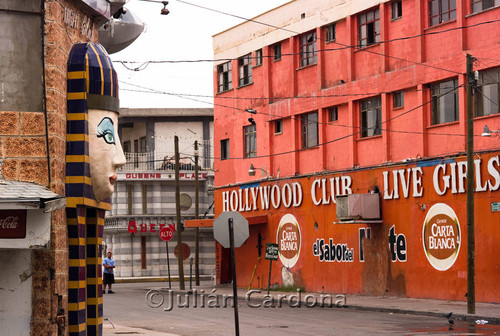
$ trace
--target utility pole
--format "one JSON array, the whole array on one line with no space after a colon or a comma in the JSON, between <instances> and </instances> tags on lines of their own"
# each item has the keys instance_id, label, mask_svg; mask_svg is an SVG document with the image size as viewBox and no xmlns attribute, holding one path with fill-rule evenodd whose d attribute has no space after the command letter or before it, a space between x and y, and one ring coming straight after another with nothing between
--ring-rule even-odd
<instances>
[{"instance_id":1,"label":"utility pole","mask_svg":"<svg viewBox=\"0 0 500 336\"><path fill-rule=\"evenodd\" d=\"M182 227L180 209L180 203L179 168L179 140L178 136L174 136L175 158L175 187L176 209L177 227L176 231L177 235L177 246L178 250L177 253L178 263L179 285L181 290L185 290L184 277L183 264L182 241Z\"/></svg>"},{"instance_id":2,"label":"utility pole","mask_svg":"<svg viewBox=\"0 0 500 336\"><path fill-rule=\"evenodd\" d=\"M473 64L474 58L469 54L467 54L466 65L466 78L467 84L466 88L467 102L467 310L468 314L475 314L475 244L474 221L474 154L473 150L474 146L473 121L474 116L473 109L473 99L472 92L475 81L473 70Z\"/></svg>"},{"instance_id":3,"label":"utility pole","mask_svg":"<svg viewBox=\"0 0 500 336\"><path fill-rule=\"evenodd\" d=\"M198 141L196 140L194 144L195 169L195 219L199 219L199 178L198 174L199 168L198 164L199 160ZM195 280L196 286L200 286L199 267L199 227L195 227Z\"/></svg>"}]
</instances>

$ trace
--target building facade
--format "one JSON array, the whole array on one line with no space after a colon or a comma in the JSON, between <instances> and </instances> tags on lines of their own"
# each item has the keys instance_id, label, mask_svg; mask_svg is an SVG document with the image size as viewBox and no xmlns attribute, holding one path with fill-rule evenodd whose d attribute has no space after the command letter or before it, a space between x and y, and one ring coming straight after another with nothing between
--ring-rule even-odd
<instances>
[{"instance_id":1,"label":"building facade","mask_svg":"<svg viewBox=\"0 0 500 336\"><path fill-rule=\"evenodd\" d=\"M238 285L267 286L268 267L260 260L266 243L277 243L280 249L278 265L271 274L273 284L303 286L306 290L460 300L464 300L467 293L466 127L467 85L472 85L474 114L475 279L477 301L500 302L500 294L495 288L500 279L500 265L494 256L498 252L500 213L500 141L499 137L481 137L485 124L492 130L500 129L499 90L500 73L499 46L499 4L485 1L315 1L295 0L218 34L213 37L216 63L214 70L215 103L224 100L226 106L215 105L215 215L225 211L240 211L250 221L250 239L237 251ZM229 281L227 251L217 245L217 274L220 282ZM466 76L467 54L472 55L474 76ZM256 262L258 266L254 278L252 274Z\"/></svg>"},{"instance_id":2,"label":"building facade","mask_svg":"<svg viewBox=\"0 0 500 336\"><path fill-rule=\"evenodd\" d=\"M112 208L105 220L104 243L107 249L112 249L117 265L115 275L119 277L164 276L169 275L168 264L172 278L178 276L178 265L176 255L177 233L167 245L159 236L160 228L164 226L177 226L175 186L175 155L174 136L179 137L179 179L181 222L196 218L195 149L195 140L198 144L198 158L199 171L198 176L199 218L213 219L213 148L212 144L213 132L213 108L165 108L163 109L121 109L119 122L120 136L128 163L118 173L118 178L112 200ZM203 229L199 230L199 272L201 276L209 277L214 273L215 261L214 255L215 245L211 228ZM195 236L195 229L187 228L181 234L184 247L189 253L184 260L185 267L184 274L189 276L190 258L194 261L196 249ZM193 277L195 269L193 265Z\"/></svg>"},{"instance_id":3,"label":"building facade","mask_svg":"<svg viewBox=\"0 0 500 336\"><path fill-rule=\"evenodd\" d=\"M94 215L95 222L78 222L82 218L90 218L89 213L82 216L78 209L71 218L72 208L77 184L88 184L83 198L92 199L91 177L88 171L88 146L87 109L97 104L87 102L87 97L97 92L81 84L96 78L95 73L89 74L88 70L97 60L106 62L106 79L100 78L104 92L97 93L111 97L117 107L117 86L111 63L104 48L97 44L99 26L109 21L110 17L125 4L126 0L56 0L36 1L0 1L0 79L0 205L0 258L0 324L4 335L102 335L102 299L100 283L100 258L92 258L92 251L100 250L99 233L89 234L93 224L103 225L103 217ZM79 71L73 72L78 66L69 61L76 45L94 49L92 60L85 63ZM67 163L78 165L76 156L83 159L84 170L67 174ZM66 150L75 144L81 150L80 155L72 156L79 151ZM80 109L68 118L68 110ZM108 89L111 80L114 90Z\"/></svg>"}]
</instances>

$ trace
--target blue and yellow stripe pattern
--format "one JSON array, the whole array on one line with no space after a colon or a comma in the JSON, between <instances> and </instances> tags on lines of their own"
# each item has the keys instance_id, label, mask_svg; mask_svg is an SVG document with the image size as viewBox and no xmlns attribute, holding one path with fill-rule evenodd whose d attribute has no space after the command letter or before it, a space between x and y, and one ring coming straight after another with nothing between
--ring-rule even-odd
<instances>
[{"instance_id":1,"label":"blue and yellow stripe pattern","mask_svg":"<svg viewBox=\"0 0 500 336\"><path fill-rule=\"evenodd\" d=\"M98 203L94 197L90 172L88 114L89 109L119 110L117 76L111 61L104 48L100 44L89 42L74 45L69 56L67 78L67 135L66 158L66 190L69 255L68 311L70 336L102 335L103 312L102 285L102 242L105 211L110 209L109 199Z\"/></svg>"}]
</instances>

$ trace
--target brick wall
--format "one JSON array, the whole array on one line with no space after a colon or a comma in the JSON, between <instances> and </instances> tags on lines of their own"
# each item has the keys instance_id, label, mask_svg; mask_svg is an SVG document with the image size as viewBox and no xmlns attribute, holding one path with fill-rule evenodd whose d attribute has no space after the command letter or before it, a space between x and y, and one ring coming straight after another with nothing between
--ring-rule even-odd
<instances>
[{"instance_id":1,"label":"brick wall","mask_svg":"<svg viewBox=\"0 0 500 336\"><path fill-rule=\"evenodd\" d=\"M44 2L45 11L44 38L43 42L45 74L45 102L46 116L44 111L0 111L0 172L5 179L32 182L45 186L49 186L52 191L65 196L65 156L66 134L66 65L69 52L73 44L97 39L97 25L93 24L91 34L82 34L80 29L85 13L74 4L78 1L48 0ZM49 249L33 250L32 255L32 320L31 325L32 335L67 335L68 246L65 209L52 211L51 222L51 237ZM76 19L76 29L64 23L65 11L73 14ZM48 135L48 143L50 162L50 186L47 159L47 142L46 131Z\"/></svg>"}]
</instances>

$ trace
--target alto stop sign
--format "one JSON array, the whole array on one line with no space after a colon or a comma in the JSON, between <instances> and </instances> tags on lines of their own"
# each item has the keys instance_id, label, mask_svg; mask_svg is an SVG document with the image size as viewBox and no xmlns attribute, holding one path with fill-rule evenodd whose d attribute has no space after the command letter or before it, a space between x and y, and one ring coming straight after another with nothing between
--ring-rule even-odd
<instances>
[{"instance_id":1,"label":"alto stop sign","mask_svg":"<svg viewBox=\"0 0 500 336\"><path fill-rule=\"evenodd\" d=\"M247 219L242 216L239 212L235 211L229 212L222 212L217 218L214 222L213 227L214 237L223 247L228 248L230 247L229 231L228 220L231 219L233 220L234 247L239 247L248 239L249 235L249 228Z\"/></svg>"},{"instance_id":2,"label":"alto stop sign","mask_svg":"<svg viewBox=\"0 0 500 336\"><path fill-rule=\"evenodd\" d=\"M171 228L173 227L167 226L160 229L159 234L160 238L164 241L169 241L173 238L175 229Z\"/></svg>"}]
</instances>

